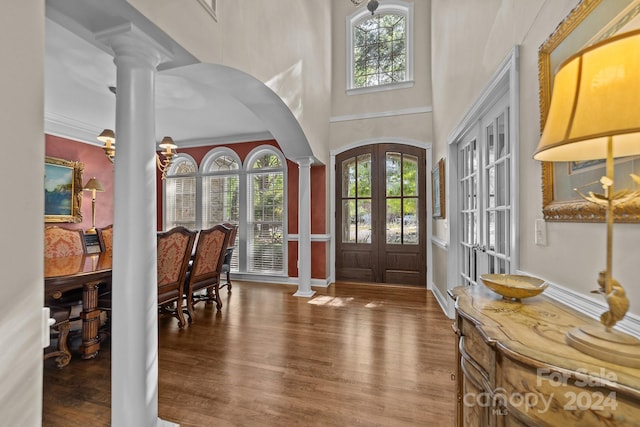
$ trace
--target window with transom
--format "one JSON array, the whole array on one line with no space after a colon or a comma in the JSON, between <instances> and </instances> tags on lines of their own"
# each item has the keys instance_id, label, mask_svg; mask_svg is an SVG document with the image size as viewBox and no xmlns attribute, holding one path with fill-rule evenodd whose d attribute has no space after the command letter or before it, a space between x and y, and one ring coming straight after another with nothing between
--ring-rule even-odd
<instances>
[{"instance_id":1,"label":"window with transom","mask_svg":"<svg viewBox=\"0 0 640 427\"><path fill-rule=\"evenodd\" d=\"M254 273L285 274L284 256L285 252L285 208L286 196L284 183L285 179L285 161L281 154L270 148L263 147L255 150L249 157L247 163L247 186L248 198L247 229L248 271Z\"/></svg>"},{"instance_id":2,"label":"window with transom","mask_svg":"<svg viewBox=\"0 0 640 427\"><path fill-rule=\"evenodd\" d=\"M235 153L227 149L215 149L210 152L203 161L201 169L202 191L202 211L203 215L202 228L209 228L216 224L225 222L239 224L239 180L240 160Z\"/></svg>"},{"instance_id":3,"label":"window with transom","mask_svg":"<svg viewBox=\"0 0 640 427\"><path fill-rule=\"evenodd\" d=\"M197 228L197 185L196 181L197 175L197 165L194 159L187 155L179 154L174 159L165 180L165 203L164 207L165 225L166 230L179 226L183 226L193 230Z\"/></svg>"},{"instance_id":4,"label":"window with transom","mask_svg":"<svg viewBox=\"0 0 640 427\"><path fill-rule=\"evenodd\" d=\"M406 87L412 84L413 75L412 32L413 4L398 1L382 4L373 16L366 9L362 9L347 18L348 89L360 91L364 89L375 90Z\"/></svg>"}]
</instances>

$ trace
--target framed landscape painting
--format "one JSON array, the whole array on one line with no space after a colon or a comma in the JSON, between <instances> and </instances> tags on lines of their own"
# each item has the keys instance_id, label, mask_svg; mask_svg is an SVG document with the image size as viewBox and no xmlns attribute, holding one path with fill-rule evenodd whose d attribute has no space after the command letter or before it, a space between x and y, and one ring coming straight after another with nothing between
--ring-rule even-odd
<instances>
[{"instance_id":1,"label":"framed landscape painting","mask_svg":"<svg viewBox=\"0 0 640 427\"><path fill-rule=\"evenodd\" d=\"M60 222L77 223L82 221L81 209L82 193L82 180L83 164L79 162L60 159L46 156L45 163L44 192L45 202L45 222Z\"/></svg>"}]
</instances>

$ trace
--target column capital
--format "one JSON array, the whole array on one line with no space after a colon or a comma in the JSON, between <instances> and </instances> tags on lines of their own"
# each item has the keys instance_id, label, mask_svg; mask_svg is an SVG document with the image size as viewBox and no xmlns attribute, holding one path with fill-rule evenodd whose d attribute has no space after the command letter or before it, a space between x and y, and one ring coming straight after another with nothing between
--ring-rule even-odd
<instances>
[{"instance_id":1,"label":"column capital","mask_svg":"<svg viewBox=\"0 0 640 427\"><path fill-rule=\"evenodd\" d=\"M314 162L314 158L309 156L304 156L306 157L298 157L293 159L299 166L300 167L310 167Z\"/></svg>"},{"instance_id":2,"label":"column capital","mask_svg":"<svg viewBox=\"0 0 640 427\"><path fill-rule=\"evenodd\" d=\"M151 36L130 22L125 23L96 33L95 38L109 47L113 50L115 56L114 62L123 57L132 58L155 69L160 64L172 60L174 56L170 50Z\"/></svg>"}]
</instances>

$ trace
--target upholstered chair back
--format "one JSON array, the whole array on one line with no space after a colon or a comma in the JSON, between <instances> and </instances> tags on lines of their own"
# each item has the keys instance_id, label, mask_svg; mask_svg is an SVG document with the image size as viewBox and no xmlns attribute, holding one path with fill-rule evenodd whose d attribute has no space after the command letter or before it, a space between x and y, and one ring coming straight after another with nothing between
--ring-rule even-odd
<instances>
[{"instance_id":1,"label":"upholstered chair back","mask_svg":"<svg viewBox=\"0 0 640 427\"><path fill-rule=\"evenodd\" d=\"M55 258L59 257L83 255L86 253L86 249L84 237L84 232L80 229L74 230L56 226L49 226L45 228L44 256L47 258Z\"/></svg>"},{"instance_id":2,"label":"upholstered chair back","mask_svg":"<svg viewBox=\"0 0 640 427\"><path fill-rule=\"evenodd\" d=\"M102 251L107 252L112 252L113 242L113 225L109 225L102 228L96 229L98 237Z\"/></svg>"}]
</instances>

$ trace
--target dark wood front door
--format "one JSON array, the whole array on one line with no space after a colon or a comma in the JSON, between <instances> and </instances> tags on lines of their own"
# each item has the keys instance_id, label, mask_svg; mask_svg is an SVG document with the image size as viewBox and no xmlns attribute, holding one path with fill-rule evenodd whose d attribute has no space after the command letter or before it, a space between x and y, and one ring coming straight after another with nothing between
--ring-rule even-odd
<instances>
[{"instance_id":1,"label":"dark wood front door","mask_svg":"<svg viewBox=\"0 0 640 427\"><path fill-rule=\"evenodd\" d=\"M336 280L402 284L426 286L426 207L425 150L416 147L397 144L378 144L355 148L336 156Z\"/></svg>"}]
</instances>

